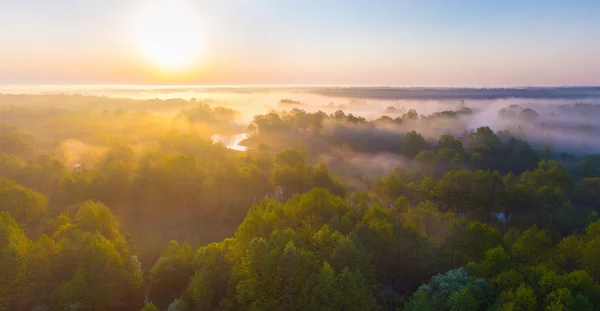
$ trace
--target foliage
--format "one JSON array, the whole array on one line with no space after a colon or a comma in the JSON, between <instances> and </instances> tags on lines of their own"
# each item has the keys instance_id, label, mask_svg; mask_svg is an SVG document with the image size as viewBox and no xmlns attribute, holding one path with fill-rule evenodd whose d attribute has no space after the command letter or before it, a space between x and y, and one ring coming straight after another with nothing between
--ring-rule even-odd
<instances>
[{"instance_id":1,"label":"foliage","mask_svg":"<svg viewBox=\"0 0 600 311\"><path fill-rule=\"evenodd\" d=\"M300 108L255 115L247 129L247 151L241 153L211 142L210 136L242 132L238 112L213 101L161 100L136 101L86 97L87 104L69 96L43 97L60 108L47 107L36 101L18 107L0 106L0 116L18 125L0 125L0 310L399 310L553 310L595 310L600 308L600 244L598 154L562 155L523 139L524 135L482 127L454 136L436 129L437 122L462 120L475 112L467 107L420 116L416 110L386 109L391 116L370 120L349 112L308 112ZM541 118L536 111L525 109L513 116L533 122ZM161 108L181 110L174 118L163 118ZM305 106L293 100L283 100L279 106ZM425 125L433 131L418 133ZM381 166L377 174L369 166Z\"/></svg>"}]
</instances>

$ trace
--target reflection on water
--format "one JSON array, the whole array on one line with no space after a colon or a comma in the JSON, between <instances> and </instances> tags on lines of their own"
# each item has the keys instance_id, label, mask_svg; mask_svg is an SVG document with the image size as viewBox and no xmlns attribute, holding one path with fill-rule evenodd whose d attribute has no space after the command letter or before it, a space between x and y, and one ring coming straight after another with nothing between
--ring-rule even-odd
<instances>
[{"instance_id":1,"label":"reflection on water","mask_svg":"<svg viewBox=\"0 0 600 311\"><path fill-rule=\"evenodd\" d=\"M228 148L234 150L243 151L247 150L245 146L240 146L239 143L249 137L246 133L240 133L242 134L230 135L231 136L213 135L211 138L214 144L215 143L221 143L227 147Z\"/></svg>"}]
</instances>

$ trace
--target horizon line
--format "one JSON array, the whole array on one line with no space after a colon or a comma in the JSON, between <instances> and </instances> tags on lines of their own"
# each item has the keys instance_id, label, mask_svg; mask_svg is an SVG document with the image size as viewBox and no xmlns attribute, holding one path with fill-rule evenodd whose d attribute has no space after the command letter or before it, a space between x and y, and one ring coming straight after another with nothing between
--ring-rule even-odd
<instances>
[{"instance_id":1,"label":"horizon line","mask_svg":"<svg viewBox=\"0 0 600 311\"><path fill-rule=\"evenodd\" d=\"M433 86L419 85L403 85L381 84L287 84L283 83L279 84L203 84L143 84L133 83L131 84L123 83L25 83L0 83L0 87L15 87L19 88L38 87L88 87L96 88L101 87L124 88L170 88L174 89L195 88L380 88L403 89L434 89L438 88L451 89L505 89L566 88L600 88L600 84L562 85L496 85L474 86L460 86L438 85Z\"/></svg>"}]
</instances>

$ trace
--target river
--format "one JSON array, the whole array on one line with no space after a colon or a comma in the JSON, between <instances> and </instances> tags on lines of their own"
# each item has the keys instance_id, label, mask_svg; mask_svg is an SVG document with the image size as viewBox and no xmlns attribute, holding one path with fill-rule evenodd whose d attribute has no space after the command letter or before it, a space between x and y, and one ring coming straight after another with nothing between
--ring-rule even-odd
<instances>
[{"instance_id":1,"label":"river","mask_svg":"<svg viewBox=\"0 0 600 311\"><path fill-rule=\"evenodd\" d=\"M215 143L221 143L227 147L228 148L234 150L242 151L246 151L246 147L238 144L249 137L246 133L241 133L239 134L232 135L228 136L218 135L213 135L211 138L214 144Z\"/></svg>"}]
</instances>

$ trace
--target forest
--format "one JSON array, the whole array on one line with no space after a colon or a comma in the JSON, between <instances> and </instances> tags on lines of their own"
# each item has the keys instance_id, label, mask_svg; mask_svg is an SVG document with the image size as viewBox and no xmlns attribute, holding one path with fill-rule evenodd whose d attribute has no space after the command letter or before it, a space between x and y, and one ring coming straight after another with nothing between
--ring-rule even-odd
<instances>
[{"instance_id":1,"label":"forest","mask_svg":"<svg viewBox=\"0 0 600 311\"><path fill-rule=\"evenodd\" d=\"M572 101L549 105L519 101L495 106L455 100L427 113L391 102L366 114L368 102L320 106L289 98L250 113L224 101L171 98L142 100L79 95L0 95L0 310L157 310L180 311L205 310L480 310L517 311L600 310L600 129L597 124L600 106ZM237 149L227 142L232 135L244 135Z\"/></svg>"}]
</instances>

